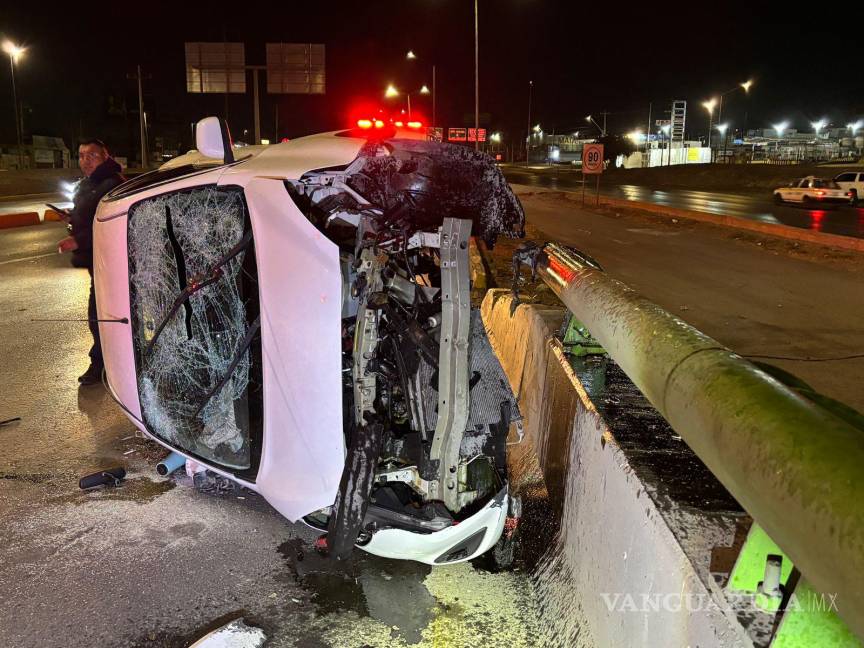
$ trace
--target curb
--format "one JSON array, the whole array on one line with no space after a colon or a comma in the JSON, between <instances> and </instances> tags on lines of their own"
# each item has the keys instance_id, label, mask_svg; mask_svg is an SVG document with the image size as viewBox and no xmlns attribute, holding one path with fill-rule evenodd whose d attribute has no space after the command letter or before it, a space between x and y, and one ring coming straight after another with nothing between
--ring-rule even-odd
<instances>
[{"instance_id":1,"label":"curb","mask_svg":"<svg viewBox=\"0 0 864 648\"><path fill-rule=\"evenodd\" d=\"M864 240L840 235L812 231L785 225L746 220L738 217L712 214L657 205L650 203L603 197L601 196L601 205L626 208L631 208L671 217L675 217L709 223L726 227L759 233L797 241L808 242L851 251L864 252Z\"/></svg>"},{"instance_id":2,"label":"curb","mask_svg":"<svg viewBox=\"0 0 864 648\"><path fill-rule=\"evenodd\" d=\"M46 209L42 217L38 211L7 214L0 214L0 229L7 229L12 228L38 225L44 222L64 222L61 214L51 209Z\"/></svg>"},{"instance_id":3,"label":"curb","mask_svg":"<svg viewBox=\"0 0 864 648\"><path fill-rule=\"evenodd\" d=\"M0 229L4 229L27 226L38 225L42 222L38 212L23 212L25 213L6 214L0 215Z\"/></svg>"}]
</instances>

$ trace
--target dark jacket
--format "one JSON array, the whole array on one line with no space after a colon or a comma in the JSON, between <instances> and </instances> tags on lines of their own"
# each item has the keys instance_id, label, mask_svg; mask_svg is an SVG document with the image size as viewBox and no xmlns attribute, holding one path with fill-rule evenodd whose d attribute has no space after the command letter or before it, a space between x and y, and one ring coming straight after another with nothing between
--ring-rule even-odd
<instances>
[{"instance_id":1,"label":"dark jacket","mask_svg":"<svg viewBox=\"0 0 864 648\"><path fill-rule=\"evenodd\" d=\"M81 181L75 194L74 203L71 214L72 235L75 239L78 247L74 252L72 258L72 264L77 267L93 268L93 238L92 229L95 213L100 200L105 194L125 180L120 173L121 167L115 160L108 158L88 177Z\"/></svg>"}]
</instances>

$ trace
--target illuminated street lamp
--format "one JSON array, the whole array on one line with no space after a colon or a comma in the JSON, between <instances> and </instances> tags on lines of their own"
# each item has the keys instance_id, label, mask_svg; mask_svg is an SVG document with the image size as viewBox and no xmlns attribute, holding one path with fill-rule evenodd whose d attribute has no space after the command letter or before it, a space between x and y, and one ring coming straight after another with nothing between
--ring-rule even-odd
<instances>
[{"instance_id":1,"label":"illuminated street lamp","mask_svg":"<svg viewBox=\"0 0 864 648\"><path fill-rule=\"evenodd\" d=\"M398 91L393 84L389 84L385 91L385 98L391 98L399 96L399 92Z\"/></svg>"},{"instance_id":2,"label":"illuminated street lamp","mask_svg":"<svg viewBox=\"0 0 864 648\"><path fill-rule=\"evenodd\" d=\"M782 138L783 133L785 132L789 125L789 121L783 121L772 126L776 133L778 138Z\"/></svg>"},{"instance_id":3,"label":"illuminated street lamp","mask_svg":"<svg viewBox=\"0 0 864 648\"><path fill-rule=\"evenodd\" d=\"M717 129L721 136L722 148L724 161L725 160L726 144L726 132L729 125L725 123L716 125L716 129Z\"/></svg>"},{"instance_id":4,"label":"illuminated street lamp","mask_svg":"<svg viewBox=\"0 0 864 648\"><path fill-rule=\"evenodd\" d=\"M499 132L495 132L490 135L490 140L495 143L500 143L501 141L501 133Z\"/></svg>"},{"instance_id":5,"label":"illuminated street lamp","mask_svg":"<svg viewBox=\"0 0 864 648\"><path fill-rule=\"evenodd\" d=\"M25 48L16 45L7 39L2 45L3 51L9 56L10 60L11 76L12 84L17 143L19 162L19 169L23 164L22 139L22 127L20 118L15 79L15 66L25 51Z\"/></svg>"},{"instance_id":6,"label":"illuminated street lamp","mask_svg":"<svg viewBox=\"0 0 864 648\"><path fill-rule=\"evenodd\" d=\"M600 130L602 138L606 136L606 132L604 128L602 127L593 119L594 118L590 114L586 116L586 122L591 123L592 123ZM604 118L604 124L605 122L605 116Z\"/></svg>"},{"instance_id":7,"label":"illuminated street lamp","mask_svg":"<svg viewBox=\"0 0 864 648\"><path fill-rule=\"evenodd\" d=\"M436 65L432 64L432 88L430 93L428 86L424 84L420 90L420 93L426 95L431 94L432 102L432 125L433 127L437 126L437 92ZM406 54L406 59L409 61L414 61L418 59L417 55L410 49Z\"/></svg>"},{"instance_id":8,"label":"illuminated street lamp","mask_svg":"<svg viewBox=\"0 0 864 648\"><path fill-rule=\"evenodd\" d=\"M827 125L827 121L824 119L819 120L811 123L811 125L814 129L816 137L818 138L820 130L821 130Z\"/></svg>"},{"instance_id":9,"label":"illuminated street lamp","mask_svg":"<svg viewBox=\"0 0 864 648\"><path fill-rule=\"evenodd\" d=\"M722 120L723 100L724 96L740 89L744 90L745 94L749 94L749 90L755 82L751 79L748 79L747 81L740 83L735 87L720 93L719 97L718 116L718 122ZM746 122L745 124L745 130L746 128Z\"/></svg>"},{"instance_id":10,"label":"illuminated street lamp","mask_svg":"<svg viewBox=\"0 0 864 648\"><path fill-rule=\"evenodd\" d=\"M714 109L717 104L717 98L713 98L709 100L702 103L703 107L704 107L708 110L709 114L708 144L708 148L711 149L711 135L713 120L713 113Z\"/></svg>"}]
</instances>

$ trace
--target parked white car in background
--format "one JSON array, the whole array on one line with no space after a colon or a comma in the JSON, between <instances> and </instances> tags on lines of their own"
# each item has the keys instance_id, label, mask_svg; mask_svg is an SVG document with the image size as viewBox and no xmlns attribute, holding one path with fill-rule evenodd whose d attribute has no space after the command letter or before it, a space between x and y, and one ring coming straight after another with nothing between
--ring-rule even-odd
<instances>
[{"instance_id":1,"label":"parked white car in background","mask_svg":"<svg viewBox=\"0 0 864 648\"><path fill-rule=\"evenodd\" d=\"M788 186L775 189L773 193L775 202L826 203L851 203L851 195L849 191L843 189L832 180L810 176L794 180Z\"/></svg>"},{"instance_id":2,"label":"parked white car in background","mask_svg":"<svg viewBox=\"0 0 864 648\"><path fill-rule=\"evenodd\" d=\"M850 197L852 204L856 204L864 195L864 172L847 171L838 175L834 178L834 182L844 190L853 194Z\"/></svg>"}]
</instances>

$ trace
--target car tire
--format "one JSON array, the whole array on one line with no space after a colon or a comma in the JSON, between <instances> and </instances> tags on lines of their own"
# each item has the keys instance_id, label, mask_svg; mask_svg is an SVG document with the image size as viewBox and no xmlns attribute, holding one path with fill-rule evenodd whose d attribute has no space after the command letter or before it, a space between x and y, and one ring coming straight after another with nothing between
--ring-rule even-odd
<instances>
[{"instance_id":1,"label":"car tire","mask_svg":"<svg viewBox=\"0 0 864 648\"><path fill-rule=\"evenodd\" d=\"M479 557L479 563L476 563L480 568L490 572L495 573L511 570L518 557L521 545L520 534L518 527L509 534L504 533L496 544L483 555Z\"/></svg>"},{"instance_id":2,"label":"car tire","mask_svg":"<svg viewBox=\"0 0 864 648\"><path fill-rule=\"evenodd\" d=\"M857 190L854 189L850 190L851 195L850 198L850 205L854 207L858 205L859 202Z\"/></svg>"},{"instance_id":3,"label":"car tire","mask_svg":"<svg viewBox=\"0 0 864 648\"><path fill-rule=\"evenodd\" d=\"M773 200L775 204L782 204L784 201L781 194L779 193L774 193L773 196Z\"/></svg>"},{"instance_id":4,"label":"car tire","mask_svg":"<svg viewBox=\"0 0 864 648\"><path fill-rule=\"evenodd\" d=\"M802 204L810 206L809 205L813 202L811 197L805 194L802 198Z\"/></svg>"}]
</instances>

